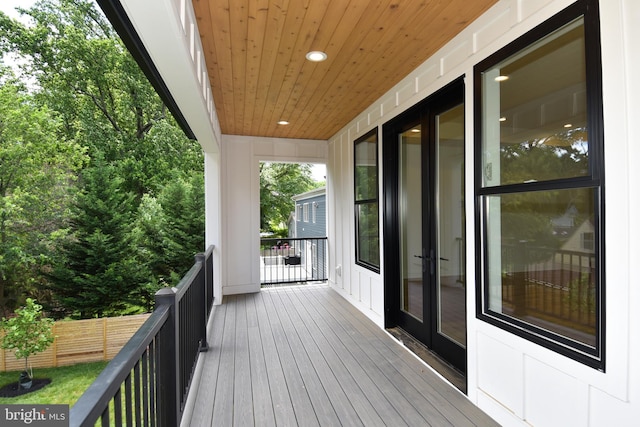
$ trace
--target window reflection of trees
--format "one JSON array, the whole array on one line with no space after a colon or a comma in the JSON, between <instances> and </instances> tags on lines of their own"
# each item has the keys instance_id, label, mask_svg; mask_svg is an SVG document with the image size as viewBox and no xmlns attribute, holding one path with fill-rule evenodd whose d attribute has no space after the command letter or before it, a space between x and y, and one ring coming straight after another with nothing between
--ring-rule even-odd
<instances>
[{"instance_id":1,"label":"window reflection of trees","mask_svg":"<svg viewBox=\"0 0 640 427\"><path fill-rule=\"evenodd\" d=\"M501 184L507 184L522 183L534 181L544 181L572 177L585 176L589 174L589 154L586 129L583 127L564 130L542 138L523 141L516 143L501 144L500 150L501 160Z\"/></svg>"}]
</instances>

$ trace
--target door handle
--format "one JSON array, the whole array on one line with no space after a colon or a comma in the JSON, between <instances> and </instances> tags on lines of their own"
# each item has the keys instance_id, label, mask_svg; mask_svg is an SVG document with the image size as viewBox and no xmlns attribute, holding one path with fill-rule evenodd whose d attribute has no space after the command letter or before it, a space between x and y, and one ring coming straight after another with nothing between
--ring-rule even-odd
<instances>
[{"instance_id":1,"label":"door handle","mask_svg":"<svg viewBox=\"0 0 640 427\"><path fill-rule=\"evenodd\" d=\"M422 259L423 271L424 272L426 272L427 267L426 266L427 261L429 264L430 273L433 274L435 273L435 262L434 249L430 250L430 256L426 256L426 252L423 248L423 255L415 255L414 253L414 257L417 258ZM439 259L443 261L449 261L449 259L441 257Z\"/></svg>"}]
</instances>

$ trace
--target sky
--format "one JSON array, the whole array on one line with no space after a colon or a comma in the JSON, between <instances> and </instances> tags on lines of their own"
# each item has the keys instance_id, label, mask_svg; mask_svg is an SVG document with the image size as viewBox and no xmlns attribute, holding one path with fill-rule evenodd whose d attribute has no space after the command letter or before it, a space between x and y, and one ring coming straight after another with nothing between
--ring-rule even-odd
<instances>
[{"instance_id":1,"label":"sky","mask_svg":"<svg viewBox=\"0 0 640 427\"><path fill-rule=\"evenodd\" d=\"M19 18L20 16L15 9L17 7L28 8L32 6L35 2L35 0L0 0L0 11L2 11L6 14L13 18Z\"/></svg>"},{"instance_id":2,"label":"sky","mask_svg":"<svg viewBox=\"0 0 640 427\"><path fill-rule=\"evenodd\" d=\"M35 0L0 0L0 10L6 14L10 17L16 19L25 19L14 9L17 7L28 8L32 6L35 2ZM4 56L0 56L4 65L12 66L13 67L16 63L16 58L11 55Z\"/></svg>"},{"instance_id":3,"label":"sky","mask_svg":"<svg viewBox=\"0 0 640 427\"><path fill-rule=\"evenodd\" d=\"M312 177L317 181L325 181L326 179L326 166L323 164L314 164L312 168Z\"/></svg>"}]
</instances>

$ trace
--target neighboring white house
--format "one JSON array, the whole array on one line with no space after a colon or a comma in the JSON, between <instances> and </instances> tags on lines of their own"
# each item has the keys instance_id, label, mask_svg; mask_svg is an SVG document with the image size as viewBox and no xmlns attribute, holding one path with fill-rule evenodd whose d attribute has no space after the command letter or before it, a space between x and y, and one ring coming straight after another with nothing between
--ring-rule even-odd
<instances>
[{"instance_id":1,"label":"neighboring white house","mask_svg":"<svg viewBox=\"0 0 640 427\"><path fill-rule=\"evenodd\" d=\"M124 10L205 153L207 245L215 244L216 296L260 291L259 265L248 268L245 259L259 259L259 162L286 161L327 164L327 217L329 285L381 327L429 324L423 341L464 367L469 400L506 426L631 426L640 424L640 287L633 267L640 257L639 195L640 169L634 164L640 150L640 0L501 0L327 141L282 139L221 134L201 57L191 53L198 48L197 25L189 0L120 0ZM519 247L530 250L554 237L541 230L564 212L570 199L584 219L574 232L583 233L581 242L570 239L566 245L590 245L594 260L595 298L587 302L594 313L585 326L544 315L531 322L507 296L522 272L547 256L537 253L529 266ZM516 160L549 153L590 165L584 168L553 168L538 176L543 166L526 171L505 160L506 151ZM443 308L447 296L456 294L463 334L446 331L445 313L434 313L433 296ZM418 209L431 210L433 221L411 219ZM438 160L417 161L419 150L431 149ZM422 293L416 306L408 303L412 289ZM429 140L414 135L436 127ZM424 291L434 276L438 287ZM427 175L422 189L413 185ZM523 155L524 141L533 141ZM517 87L517 76L526 76Z\"/></svg>"}]
</instances>

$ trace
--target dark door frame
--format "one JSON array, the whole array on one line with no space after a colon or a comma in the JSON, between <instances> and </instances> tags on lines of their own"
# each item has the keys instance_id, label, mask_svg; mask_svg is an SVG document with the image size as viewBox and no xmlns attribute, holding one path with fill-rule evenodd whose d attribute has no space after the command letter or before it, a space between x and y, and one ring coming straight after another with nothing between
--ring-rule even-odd
<instances>
[{"instance_id":1,"label":"dark door frame","mask_svg":"<svg viewBox=\"0 0 640 427\"><path fill-rule=\"evenodd\" d=\"M412 319L400 309L401 302L399 289L400 265L398 256L400 244L400 220L398 206L399 167L398 162L398 134L410 129L412 125L421 124L423 130L422 134L423 148L428 140L435 141L435 130L431 124L435 115L464 101L464 78L460 77L443 88L383 125L382 157L383 173L383 190L382 201L383 205L384 269L384 314L385 328L400 327L405 329L407 325L416 325ZM413 327L408 331L429 348L433 348L435 344L446 351L448 360L459 369L466 373L466 350L461 353L455 351L456 344L431 332L437 311L436 286L425 286L424 303L428 308L424 321L425 327L421 329ZM434 236L436 224L431 218L433 207L429 205L434 199L435 172L432 167L428 172L429 176L423 173L422 181L423 195L428 193L428 197L423 197L423 214L428 216L424 222L423 237L429 240ZM429 144L422 152L422 163L426 165L435 153L435 144Z\"/></svg>"}]
</instances>

